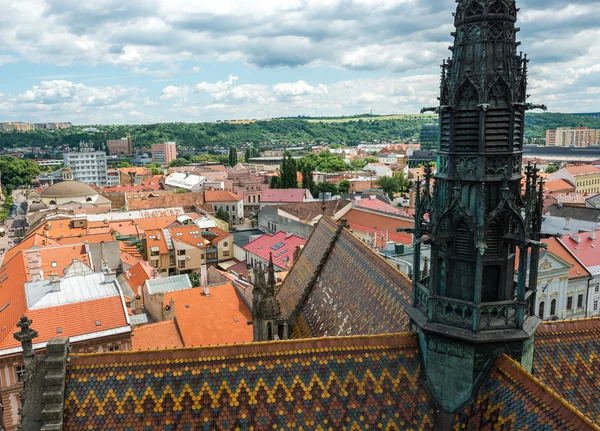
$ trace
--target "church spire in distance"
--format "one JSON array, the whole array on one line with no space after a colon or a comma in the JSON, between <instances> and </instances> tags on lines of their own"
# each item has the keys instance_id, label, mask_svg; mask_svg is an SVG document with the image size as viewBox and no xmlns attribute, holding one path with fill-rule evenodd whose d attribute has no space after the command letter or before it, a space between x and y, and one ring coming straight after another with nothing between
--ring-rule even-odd
<instances>
[{"instance_id":1,"label":"church spire in distance","mask_svg":"<svg viewBox=\"0 0 600 431\"><path fill-rule=\"evenodd\" d=\"M430 167L426 168L424 181L417 181L413 289L413 304L407 311L418 332L427 383L444 411L452 413L472 396L484 372L500 353L509 354L531 370L533 347L533 335L540 321L533 313L536 289L540 242L542 184L536 166L526 168L526 192L521 194L524 111L540 106L527 104L527 58L518 51L516 20L518 10L514 0L459 0L455 16L454 44L450 47L453 56L442 63L439 106L425 109L440 113L440 139L436 172L433 176ZM420 246L425 242L431 245L430 275L421 274ZM514 274L518 267L517 281Z\"/></svg>"}]
</instances>

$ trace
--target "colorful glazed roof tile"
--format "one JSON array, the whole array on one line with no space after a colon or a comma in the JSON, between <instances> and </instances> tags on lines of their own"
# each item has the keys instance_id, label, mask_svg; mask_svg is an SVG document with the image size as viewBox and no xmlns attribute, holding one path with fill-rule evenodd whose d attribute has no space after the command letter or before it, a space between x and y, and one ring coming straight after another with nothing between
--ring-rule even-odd
<instances>
[{"instance_id":1,"label":"colorful glazed roof tile","mask_svg":"<svg viewBox=\"0 0 600 431\"><path fill-rule=\"evenodd\" d=\"M456 415L455 431L464 430L478 431L483 430L507 430L524 429L544 431L563 430L590 430L597 429L582 413L542 384L515 361L504 354L497 359L492 369L481 385L473 402L465 409Z\"/></svg>"},{"instance_id":2,"label":"colorful glazed roof tile","mask_svg":"<svg viewBox=\"0 0 600 431\"><path fill-rule=\"evenodd\" d=\"M409 280L345 229L341 229L328 218L324 217L318 223L300 256L283 283L278 295L286 313L292 320L294 338L304 338L331 335L346 335L396 333L409 330L409 320L404 310L410 303L412 290Z\"/></svg>"},{"instance_id":3,"label":"colorful glazed roof tile","mask_svg":"<svg viewBox=\"0 0 600 431\"><path fill-rule=\"evenodd\" d=\"M372 337L331 338L193 349L72 356L68 364L65 394L64 431L89 429L110 431L123 430L213 430L252 429L257 431L279 429L315 430L341 429L432 429L434 409L422 384L420 364L414 335L401 334Z\"/></svg>"},{"instance_id":4,"label":"colorful glazed roof tile","mask_svg":"<svg viewBox=\"0 0 600 431\"><path fill-rule=\"evenodd\" d=\"M533 373L539 379L568 402L575 406L594 422L600 423L600 397L597 392L600 385L600 331L600 317L586 319L568 320L553 322L543 322L536 332L535 343Z\"/></svg>"},{"instance_id":5,"label":"colorful glazed roof tile","mask_svg":"<svg viewBox=\"0 0 600 431\"><path fill-rule=\"evenodd\" d=\"M302 252L293 266L284 284L278 294L278 298L285 313L290 314L294 310L312 281L320 262L329 250L331 243L335 238L339 227L328 218L322 218L313 230Z\"/></svg>"}]
</instances>

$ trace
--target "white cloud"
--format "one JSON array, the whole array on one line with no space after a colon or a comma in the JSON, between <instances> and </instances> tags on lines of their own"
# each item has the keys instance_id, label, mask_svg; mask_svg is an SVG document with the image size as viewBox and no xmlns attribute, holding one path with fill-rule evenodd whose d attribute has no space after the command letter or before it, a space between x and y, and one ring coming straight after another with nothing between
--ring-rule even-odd
<instances>
[{"instance_id":1,"label":"white cloud","mask_svg":"<svg viewBox=\"0 0 600 431\"><path fill-rule=\"evenodd\" d=\"M200 67L198 66L194 66L191 70L192 73L198 73L200 71Z\"/></svg>"},{"instance_id":2,"label":"white cloud","mask_svg":"<svg viewBox=\"0 0 600 431\"><path fill-rule=\"evenodd\" d=\"M188 94L190 90L188 86L179 86L169 85L163 89L161 94L160 99L165 100L175 98L184 97Z\"/></svg>"},{"instance_id":3,"label":"white cloud","mask_svg":"<svg viewBox=\"0 0 600 431\"><path fill-rule=\"evenodd\" d=\"M308 84L305 81L301 80L294 83L280 83L273 86L273 91L275 96L282 98L296 96L301 96L313 94L327 94L328 90L324 84L320 84L316 87Z\"/></svg>"},{"instance_id":4,"label":"white cloud","mask_svg":"<svg viewBox=\"0 0 600 431\"><path fill-rule=\"evenodd\" d=\"M153 106L157 105L157 102L152 101L150 98L151 97L148 97L144 98L144 106L150 107L148 106Z\"/></svg>"}]
</instances>

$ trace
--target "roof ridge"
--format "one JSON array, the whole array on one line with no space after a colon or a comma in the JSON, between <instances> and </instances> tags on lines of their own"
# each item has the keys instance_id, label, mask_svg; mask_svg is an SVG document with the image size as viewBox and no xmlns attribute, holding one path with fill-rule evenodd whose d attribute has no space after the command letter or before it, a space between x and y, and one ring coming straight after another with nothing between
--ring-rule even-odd
<instances>
[{"instance_id":1,"label":"roof ridge","mask_svg":"<svg viewBox=\"0 0 600 431\"><path fill-rule=\"evenodd\" d=\"M600 315L591 317L572 319L565 319L550 321L543 321L536 331L536 336L542 337L546 335L553 335L575 333L580 333L594 331L600 332Z\"/></svg>"},{"instance_id":2,"label":"roof ridge","mask_svg":"<svg viewBox=\"0 0 600 431\"><path fill-rule=\"evenodd\" d=\"M600 427L574 406L533 375L514 359L504 353L497 359L504 361L504 364L508 364L534 383L542 390L551 396L556 401L573 413L587 425L595 430L600 431ZM510 367L502 367L502 363L498 364L498 368L505 373L510 374Z\"/></svg>"},{"instance_id":3,"label":"roof ridge","mask_svg":"<svg viewBox=\"0 0 600 431\"><path fill-rule=\"evenodd\" d=\"M134 355L164 352L172 357L171 353L176 351L187 352L205 352L216 351L215 355L202 355L202 357L209 358L217 357L223 359L228 356L250 355L255 357L262 356L272 357L274 352L280 352L279 356L287 354L292 355L297 354L297 350L318 349L334 349L338 347L354 347L358 348L373 347L380 347L384 344L377 341L390 340L386 345L402 346L416 345L416 332L403 332L399 333L368 335L340 336L329 336L313 338L280 340L257 342L200 346L166 349L159 349L143 351L125 351L85 353L71 353L68 357L78 359L90 359L107 356L115 357L120 356L125 357ZM279 345L282 349L276 349ZM276 347L270 349L264 347ZM362 339L366 342L361 343Z\"/></svg>"}]
</instances>

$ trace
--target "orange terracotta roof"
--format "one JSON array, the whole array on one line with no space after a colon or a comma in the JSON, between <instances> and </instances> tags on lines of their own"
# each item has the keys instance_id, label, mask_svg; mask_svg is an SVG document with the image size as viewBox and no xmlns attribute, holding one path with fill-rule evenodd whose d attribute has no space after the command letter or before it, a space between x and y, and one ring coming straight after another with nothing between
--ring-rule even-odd
<instances>
[{"instance_id":1,"label":"orange terracotta roof","mask_svg":"<svg viewBox=\"0 0 600 431\"><path fill-rule=\"evenodd\" d=\"M51 238L47 238L39 233L35 232L16 245L12 248L7 251L4 257L4 262L9 260L20 251L29 249L34 247L38 247L53 246L60 245L57 241Z\"/></svg>"},{"instance_id":2,"label":"orange terracotta roof","mask_svg":"<svg viewBox=\"0 0 600 431\"><path fill-rule=\"evenodd\" d=\"M218 236L211 241L214 245L232 236L232 234L223 230L223 229L216 227L212 227L214 228L209 228L208 231L217 235Z\"/></svg>"},{"instance_id":3,"label":"orange terracotta roof","mask_svg":"<svg viewBox=\"0 0 600 431\"><path fill-rule=\"evenodd\" d=\"M239 201L243 199L243 197L237 194L228 191L222 190L206 190L205 193L205 200L208 204L208 202L226 202Z\"/></svg>"},{"instance_id":4,"label":"orange terracotta roof","mask_svg":"<svg viewBox=\"0 0 600 431\"><path fill-rule=\"evenodd\" d=\"M147 262L143 261L138 261L135 265L125 272L125 276L127 280L130 287L136 295L140 292L146 280L158 277L158 273L155 277L155 271ZM140 295L140 299L143 303L143 295Z\"/></svg>"},{"instance_id":5,"label":"orange terracotta roof","mask_svg":"<svg viewBox=\"0 0 600 431\"><path fill-rule=\"evenodd\" d=\"M128 253L122 251L120 254L122 262L132 266L136 265L139 261L140 260L136 258Z\"/></svg>"},{"instance_id":6,"label":"orange terracotta roof","mask_svg":"<svg viewBox=\"0 0 600 431\"><path fill-rule=\"evenodd\" d=\"M370 212L354 209L352 209L343 216L347 221L352 229L359 231L364 231L368 233L376 233L380 239L381 235L388 236L391 240L407 244L412 242L412 238L411 234L400 232L396 232L396 228L408 228L414 226L414 222L383 214L377 214Z\"/></svg>"},{"instance_id":7,"label":"orange terracotta roof","mask_svg":"<svg viewBox=\"0 0 600 431\"><path fill-rule=\"evenodd\" d=\"M119 328L128 325L124 307L120 295L47 308L31 309L27 311L28 318L32 320L32 327L39 333L34 342L39 343L46 342L58 336L65 337L71 337ZM0 346L1 350L20 346L19 342L11 336L5 338ZM9 335L20 329L16 325L18 318L10 327ZM57 328L61 328L62 332L57 332ZM101 325L96 325L99 320Z\"/></svg>"},{"instance_id":8,"label":"orange terracotta roof","mask_svg":"<svg viewBox=\"0 0 600 431\"><path fill-rule=\"evenodd\" d=\"M544 186L546 192L550 192L575 190L575 187L565 180L561 179L556 179L558 180L552 180L545 183Z\"/></svg>"},{"instance_id":9,"label":"orange terracotta roof","mask_svg":"<svg viewBox=\"0 0 600 431\"><path fill-rule=\"evenodd\" d=\"M151 209L158 208L187 207L196 205L200 205L204 203L202 192L194 192L177 194L173 193L165 193L152 197L141 198L139 192L133 192L131 193L126 193L127 205L129 210Z\"/></svg>"},{"instance_id":10,"label":"orange terracotta roof","mask_svg":"<svg viewBox=\"0 0 600 431\"><path fill-rule=\"evenodd\" d=\"M147 250L149 250L153 247L159 247L159 254L163 254L170 253L165 239L164 234L159 228L155 230L149 230L145 232L146 238Z\"/></svg>"},{"instance_id":11,"label":"orange terracotta roof","mask_svg":"<svg viewBox=\"0 0 600 431\"><path fill-rule=\"evenodd\" d=\"M133 173L137 176L140 175L151 175L151 170L145 167L128 167L126 168L117 168L118 170L119 171L125 174L128 174Z\"/></svg>"},{"instance_id":12,"label":"orange terracotta roof","mask_svg":"<svg viewBox=\"0 0 600 431\"><path fill-rule=\"evenodd\" d=\"M572 165L564 168L567 172L574 176L595 175L600 175L600 169L592 165Z\"/></svg>"},{"instance_id":13,"label":"orange terracotta roof","mask_svg":"<svg viewBox=\"0 0 600 431\"><path fill-rule=\"evenodd\" d=\"M85 234L80 236L66 237L59 239L60 244L73 244L78 243L87 242L91 244L94 244L102 242L110 242L114 241L112 233L97 233L93 234Z\"/></svg>"},{"instance_id":14,"label":"orange terracotta roof","mask_svg":"<svg viewBox=\"0 0 600 431\"><path fill-rule=\"evenodd\" d=\"M177 220L177 216L173 215L169 216L146 218L141 218L135 220L139 230L141 231L145 231L149 229L161 229L165 228L175 221Z\"/></svg>"},{"instance_id":15,"label":"orange terracotta roof","mask_svg":"<svg viewBox=\"0 0 600 431\"><path fill-rule=\"evenodd\" d=\"M573 266L571 268L569 271L569 278L573 279L583 277L590 277L590 274L585 268L568 250L560 241L555 238L548 239L544 239L543 242L548 245L547 250L551 253L559 257Z\"/></svg>"},{"instance_id":16,"label":"orange terracotta roof","mask_svg":"<svg viewBox=\"0 0 600 431\"><path fill-rule=\"evenodd\" d=\"M39 269L43 272L43 278L47 279L52 272L57 273L60 277L64 276L64 270L76 260L84 263L89 266L91 265L88 255L83 244L78 244L74 245L67 245L38 249L24 252L26 262L31 265L32 261L36 260L36 256L41 256Z\"/></svg>"},{"instance_id":17,"label":"orange terracotta roof","mask_svg":"<svg viewBox=\"0 0 600 431\"><path fill-rule=\"evenodd\" d=\"M165 294L164 299L168 304L172 298L175 304L175 311L177 323L186 346L200 346L252 342L253 338L253 328L246 322L252 319L251 311L244 301L238 294L231 283L228 282L222 285L210 287L210 296L205 296L202 288L189 289Z\"/></svg>"},{"instance_id":18,"label":"orange terracotta roof","mask_svg":"<svg viewBox=\"0 0 600 431\"><path fill-rule=\"evenodd\" d=\"M171 238L176 241L180 241L185 243L194 247L205 247L206 245L205 240L200 232L201 230L200 228L194 225L195 226L186 226L182 227L170 228Z\"/></svg>"},{"instance_id":19,"label":"orange terracotta roof","mask_svg":"<svg viewBox=\"0 0 600 431\"><path fill-rule=\"evenodd\" d=\"M167 320L165 321L143 325L133 328L132 335L132 350L154 350L176 348L180 348L185 346L175 320Z\"/></svg>"},{"instance_id":20,"label":"orange terracotta roof","mask_svg":"<svg viewBox=\"0 0 600 431\"><path fill-rule=\"evenodd\" d=\"M27 309L27 302L23 285L29 281L27 275L24 254L19 252L0 267L0 308L2 308L2 312L0 312L0 341L9 338L13 339L11 330L16 324Z\"/></svg>"}]
</instances>

